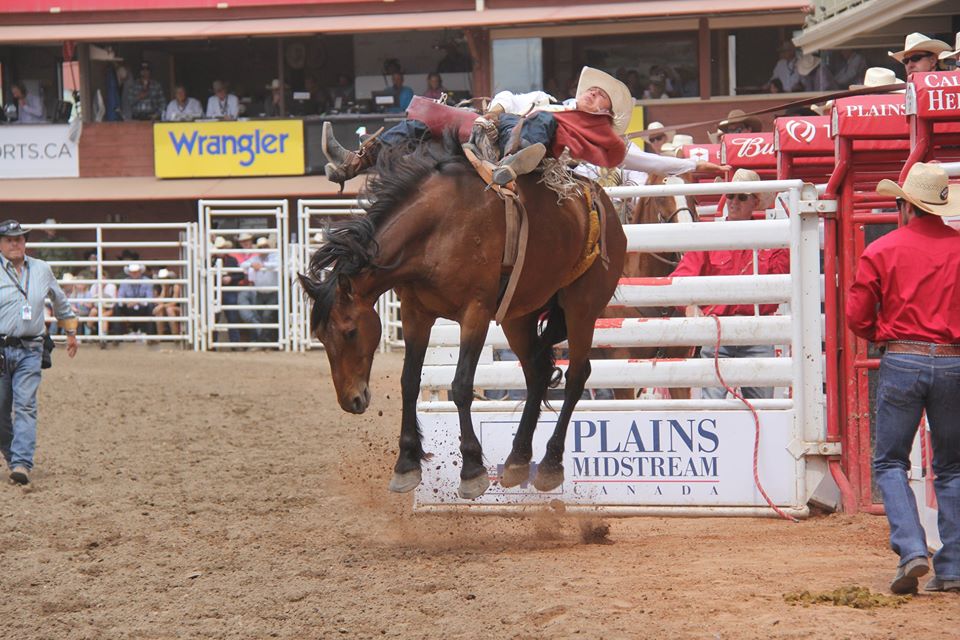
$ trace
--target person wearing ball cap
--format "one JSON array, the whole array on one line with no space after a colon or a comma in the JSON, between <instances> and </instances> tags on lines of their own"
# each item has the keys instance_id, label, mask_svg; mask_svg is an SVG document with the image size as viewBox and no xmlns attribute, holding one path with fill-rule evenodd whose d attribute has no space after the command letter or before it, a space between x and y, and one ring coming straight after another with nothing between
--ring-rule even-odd
<instances>
[{"instance_id":1,"label":"person wearing ball cap","mask_svg":"<svg viewBox=\"0 0 960 640\"><path fill-rule=\"evenodd\" d=\"M849 291L846 304L847 326L857 335L879 345L884 352L879 372L876 400L876 429L873 467L875 480L882 494L890 529L890 546L900 559L890 590L899 594L916 592L919 578L929 571L926 538L908 480L911 447L922 415L926 412L933 452L934 486L939 509L938 524L943 547L932 556L935 574L925 585L927 591L960 591L960 387L960 233L943 223L943 217L960 215L960 185L950 185L945 171L936 164L915 163L901 186L890 180L881 180L876 192L896 198L902 226L867 245L859 260L855 281Z\"/></svg>"}]
</instances>

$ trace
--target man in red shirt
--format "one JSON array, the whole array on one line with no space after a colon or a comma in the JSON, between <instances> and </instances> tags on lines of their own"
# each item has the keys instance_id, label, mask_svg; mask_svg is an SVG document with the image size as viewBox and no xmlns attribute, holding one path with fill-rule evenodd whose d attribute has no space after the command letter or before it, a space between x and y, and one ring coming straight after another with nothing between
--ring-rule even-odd
<instances>
[{"instance_id":1,"label":"man in red shirt","mask_svg":"<svg viewBox=\"0 0 960 640\"><path fill-rule=\"evenodd\" d=\"M756 271L754 267L754 250L724 250L687 252L670 277L691 276L724 276L762 274L787 274L790 268L789 253L788 249L763 249L756 251ZM727 221L751 221L754 211L767 209L772 206L773 194L733 194L727 196ZM778 304L757 305L740 304L704 306L701 310L704 315L735 316L772 315L777 312ZM734 357L774 357L774 345L721 345L719 353L721 358ZM745 398L772 398L774 389L770 387L744 387L740 390ZM732 182L745 181L759 181L761 177L755 172L739 168L732 178ZM720 399L726 397L726 390L720 387L702 389L701 398ZM713 359L715 355L715 344L701 347L701 357Z\"/></svg>"},{"instance_id":2,"label":"man in red shirt","mask_svg":"<svg viewBox=\"0 0 960 640\"><path fill-rule=\"evenodd\" d=\"M907 475L911 445L925 409L930 430L933 452L934 485L939 508L938 525L943 546L933 557L935 576L924 587L929 591L960 591L960 234L943 223L941 216L960 215L960 186L949 186L946 173L935 164L916 163L910 170L902 188L890 180L881 180L876 192L896 197L903 226L869 244L860 257L856 279L849 292L846 308L848 327L859 336L884 347L877 388L875 452L873 464L875 479L882 493L890 530L890 546L900 557L898 569L890 588L895 594L916 592L919 577L929 572L926 540Z\"/></svg>"}]
</instances>

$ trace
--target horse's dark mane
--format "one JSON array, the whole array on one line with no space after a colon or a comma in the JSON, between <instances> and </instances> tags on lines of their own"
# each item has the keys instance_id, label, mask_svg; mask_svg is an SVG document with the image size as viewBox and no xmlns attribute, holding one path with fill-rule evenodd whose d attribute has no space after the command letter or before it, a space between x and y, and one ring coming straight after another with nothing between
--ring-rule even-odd
<instances>
[{"instance_id":1,"label":"horse's dark mane","mask_svg":"<svg viewBox=\"0 0 960 640\"><path fill-rule=\"evenodd\" d=\"M354 276L367 269L384 268L376 262L380 248L375 238L376 232L400 204L406 201L425 179L435 173L453 173L467 166L465 157L454 132L446 131L441 144L396 145L382 148L378 155L375 174L367 183L359 197L366 213L339 224L328 226L325 235L325 244L312 255L306 274L300 276L301 285L314 302L311 318L311 325L313 329L326 323L334 303L339 278Z\"/></svg>"}]
</instances>

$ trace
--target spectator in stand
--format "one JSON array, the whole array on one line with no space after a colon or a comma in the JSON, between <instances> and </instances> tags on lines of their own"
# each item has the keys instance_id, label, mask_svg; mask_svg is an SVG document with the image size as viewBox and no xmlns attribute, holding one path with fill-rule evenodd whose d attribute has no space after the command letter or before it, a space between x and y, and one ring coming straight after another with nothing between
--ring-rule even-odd
<instances>
[{"instance_id":1,"label":"spectator in stand","mask_svg":"<svg viewBox=\"0 0 960 640\"><path fill-rule=\"evenodd\" d=\"M719 131L723 133L755 133L762 132L763 128L762 121L758 118L754 116L747 116L741 109L733 109L728 114L728 118L719 123Z\"/></svg>"},{"instance_id":2,"label":"spectator in stand","mask_svg":"<svg viewBox=\"0 0 960 640\"><path fill-rule=\"evenodd\" d=\"M28 94L26 87L22 82L14 82L11 87L11 92L17 111L17 122L24 124L46 122L45 106L39 96Z\"/></svg>"},{"instance_id":3,"label":"spectator in stand","mask_svg":"<svg viewBox=\"0 0 960 640\"><path fill-rule=\"evenodd\" d=\"M442 79L439 73L430 73L427 77L427 88L423 95L424 97L435 100L439 100L446 91L442 85Z\"/></svg>"},{"instance_id":4,"label":"spectator in stand","mask_svg":"<svg viewBox=\"0 0 960 640\"><path fill-rule=\"evenodd\" d=\"M666 129L662 123L655 121L647 125L647 131L642 137L645 143L644 150L649 153L660 154L664 145L675 133L675 131Z\"/></svg>"},{"instance_id":5,"label":"spectator in stand","mask_svg":"<svg viewBox=\"0 0 960 640\"><path fill-rule=\"evenodd\" d=\"M821 92L830 91L836 88L835 81L826 65L821 63L820 57L812 54L804 54L797 59L797 71L801 79L802 90L808 92Z\"/></svg>"},{"instance_id":6,"label":"spectator in stand","mask_svg":"<svg viewBox=\"0 0 960 640\"><path fill-rule=\"evenodd\" d=\"M641 99L644 93L644 89L640 74L636 69L630 69L625 76L625 83L629 90L631 95L636 99Z\"/></svg>"},{"instance_id":7,"label":"spectator in stand","mask_svg":"<svg viewBox=\"0 0 960 640\"><path fill-rule=\"evenodd\" d=\"M252 254L249 258L240 264L241 268L246 270L248 279L256 289L255 296L255 303L259 306L276 305L278 301L278 290L262 290L266 287L277 287L279 283L279 254L273 248L273 243L266 237L259 237L256 242L256 249L262 252ZM277 315L275 311L262 309L256 312L258 322L262 324L277 323ZM276 331L272 329L261 329L256 332L256 342L268 342L276 340ZM266 249L271 251L263 253Z\"/></svg>"},{"instance_id":8,"label":"spectator in stand","mask_svg":"<svg viewBox=\"0 0 960 640\"><path fill-rule=\"evenodd\" d=\"M204 115L202 106L197 99L188 97L186 89L184 85L177 85L175 88L174 99L168 103L163 115L163 120L169 122L174 122L191 121L200 118Z\"/></svg>"},{"instance_id":9,"label":"spectator in stand","mask_svg":"<svg viewBox=\"0 0 960 640\"><path fill-rule=\"evenodd\" d=\"M52 263L74 260L74 250L68 247L48 246L37 248L36 252L37 258L47 262ZM67 239L59 235L55 228L46 228L38 231L42 234L34 241L45 244L62 243L67 242ZM50 266L57 278L60 278L67 271L67 267L54 265ZM58 224L54 218L49 218L44 221L44 225L52 226Z\"/></svg>"},{"instance_id":10,"label":"spectator in stand","mask_svg":"<svg viewBox=\"0 0 960 640\"><path fill-rule=\"evenodd\" d=\"M155 306L152 313L158 320L156 323L157 335L180 335L182 324L166 318L177 318L181 316L180 305L175 299L182 298L182 287L180 283L169 281L177 278L177 274L172 270L165 268L160 268L157 273L157 278L161 281L160 290L157 297L161 299Z\"/></svg>"},{"instance_id":11,"label":"spectator in stand","mask_svg":"<svg viewBox=\"0 0 960 640\"><path fill-rule=\"evenodd\" d=\"M778 50L780 57L772 72L770 79L763 88L769 92L770 81L774 79L778 79L785 92L792 92L802 90L802 85L800 76L797 70L797 63L796 50L792 42L787 41L782 43Z\"/></svg>"},{"instance_id":12,"label":"spectator in stand","mask_svg":"<svg viewBox=\"0 0 960 640\"><path fill-rule=\"evenodd\" d=\"M947 51L939 53L939 59L942 61L952 61L955 70L957 67L957 63L960 58L960 32L958 32L955 37L955 49L952 51Z\"/></svg>"},{"instance_id":13,"label":"spectator in stand","mask_svg":"<svg viewBox=\"0 0 960 640\"><path fill-rule=\"evenodd\" d=\"M233 248L233 243L218 235L214 241L215 252L212 258L214 265L220 260L222 268L221 283L223 287L229 287L240 286L244 280L243 276L239 271L239 265L235 256L225 251ZM221 305L226 322L230 325L235 325L242 322L241 316L235 307L238 303L238 292L231 290L221 290ZM229 342L241 342L240 330L235 327L228 327L227 331Z\"/></svg>"},{"instance_id":14,"label":"spectator in stand","mask_svg":"<svg viewBox=\"0 0 960 640\"><path fill-rule=\"evenodd\" d=\"M215 80L212 84L213 95L208 100L205 114L207 118L213 118L225 120L236 120L239 116L239 101L236 95L228 93L228 87L227 83L221 80Z\"/></svg>"},{"instance_id":15,"label":"spectator in stand","mask_svg":"<svg viewBox=\"0 0 960 640\"><path fill-rule=\"evenodd\" d=\"M158 120L162 117L166 104L166 100L160 83L153 79L151 66L149 62L143 61L140 65L139 75L137 79L128 79L124 85L121 108L124 120Z\"/></svg>"},{"instance_id":16,"label":"spectator in stand","mask_svg":"<svg viewBox=\"0 0 960 640\"><path fill-rule=\"evenodd\" d=\"M154 298L154 287L147 277L144 265L137 263L132 263L123 268L127 277L118 289L118 303L115 308L116 314L122 317L152 317L154 302L149 299ZM125 333L133 333L137 332L152 333L151 322L124 321L123 325L126 329Z\"/></svg>"},{"instance_id":17,"label":"spectator in stand","mask_svg":"<svg viewBox=\"0 0 960 640\"><path fill-rule=\"evenodd\" d=\"M386 112L395 113L400 113L405 112L414 95L413 90L404 84L404 74L400 71L395 71L392 75L392 82L390 87L394 100L394 104L386 109Z\"/></svg>"},{"instance_id":18,"label":"spectator in stand","mask_svg":"<svg viewBox=\"0 0 960 640\"><path fill-rule=\"evenodd\" d=\"M114 316L115 302L117 297L118 289L116 284L110 282L101 284L95 282L87 289L86 296L89 309L87 317L93 319L102 318L99 323L92 320L87 324L88 330L91 335L97 335L106 336L110 335L108 318ZM87 279L97 280L94 264L94 272L87 275ZM103 279L111 279L110 273L104 267ZM105 348L109 343L103 340L99 343L101 349ZM100 331L102 325L102 334Z\"/></svg>"},{"instance_id":19,"label":"spectator in stand","mask_svg":"<svg viewBox=\"0 0 960 640\"><path fill-rule=\"evenodd\" d=\"M862 83L867 66L866 60L862 54L853 49L844 49L840 51L840 55L843 61L842 65L834 74L834 79L838 87L853 85Z\"/></svg>"},{"instance_id":20,"label":"spectator in stand","mask_svg":"<svg viewBox=\"0 0 960 640\"><path fill-rule=\"evenodd\" d=\"M779 79L775 78L768 83L768 92L774 94L784 93L783 87Z\"/></svg>"},{"instance_id":21,"label":"spectator in stand","mask_svg":"<svg viewBox=\"0 0 960 640\"><path fill-rule=\"evenodd\" d=\"M643 94L643 99L655 99L668 98L672 96L671 88L667 72L664 68L658 65L655 65L650 68L649 83Z\"/></svg>"},{"instance_id":22,"label":"spectator in stand","mask_svg":"<svg viewBox=\"0 0 960 640\"><path fill-rule=\"evenodd\" d=\"M754 273L754 252L750 250L687 251L670 277L695 276L734 276ZM727 221L752 221L754 211L763 211L772 205L773 194L732 194L727 196ZM757 274L781 274L790 273L789 251L785 249L762 249L757 251ZM774 345L737 346L728 345L720 347L719 358L753 357L774 357ZM705 306L701 310L704 315L731 316L756 316L754 304ZM773 397L773 388L742 387L742 395L749 399ZM738 169L733 176L732 182L749 181L760 181L759 175L751 170ZM724 388L702 388L702 398L721 399L727 395ZM715 358L715 344L709 344L701 347L701 358ZM774 315L777 311L777 304L758 306L759 315Z\"/></svg>"},{"instance_id":23,"label":"spectator in stand","mask_svg":"<svg viewBox=\"0 0 960 640\"><path fill-rule=\"evenodd\" d=\"M309 98L306 101L302 102L298 111L302 115L315 115L325 113L330 107L331 101L326 91L320 85L315 76L311 75L307 75L304 82L305 92L309 94Z\"/></svg>"},{"instance_id":24,"label":"spectator in stand","mask_svg":"<svg viewBox=\"0 0 960 640\"><path fill-rule=\"evenodd\" d=\"M909 79L910 74L918 72L929 72L937 70L938 58L939 54L950 51L951 47L946 43L915 32L906 36L903 50L898 52L888 52L889 56L904 65L907 79Z\"/></svg>"},{"instance_id":25,"label":"spectator in stand","mask_svg":"<svg viewBox=\"0 0 960 640\"><path fill-rule=\"evenodd\" d=\"M247 263L258 255L254 249L254 236L248 232L243 232L237 238L241 250L232 254L235 259L240 270L237 286L247 287L247 289L237 292L237 299L236 304L241 307L238 311L240 322L245 324L256 325L260 323L260 317L256 309L246 308L257 304L257 292L251 288L253 282L249 277ZM246 341L259 341L261 331L256 326L247 331L249 332Z\"/></svg>"},{"instance_id":26,"label":"spectator in stand","mask_svg":"<svg viewBox=\"0 0 960 640\"><path fill-rule=\"evenodd\" d=\"M68 300L70 302L79 321L79 324L77 329L78 333L83 334L85 328L82 319L88 316L90 311L90 306L86 301L88 296L87 294L88 286L84 284L76 282L76 280L85 278L81 272L80 278L69 272L65 272L60 278L61 289ZM51 304L48 319L51 323L49 333L54 334L60 333L54 310Z\"/></svg>"},{"instance_id":27,"label":"spectator in stand","mask_svg":"<svg viewBox=\"0 0 960 640\"><path fill-rule=\"evenodd\" d=\"M330 93L333 101L333 108L338 111L346 109L349 103L355 102L355 93L354 84L351 78L345 74L339 74L337 77L337 83L332 89Z\"/></svg>"},{"instance_id":28,"label":"spectator in stand","mask_svg":"<svg viewBox=\"0 0 960 640\"><path fill-rule=\"evenodd\" d=\"M289 87L285 84L281 86L279 78L275 78L266 87L269 91L264 101L263 113L266 118L276 118L283 117L283 113L281 109L281 98L284 97L284 93ZM285 102L288 109L292 98L287 94Z\"/></svg>"},{"instance_id":29,"label":"spectator in stand","mask_svg":"<svg viewBox=\"0 0 960 640\"><path fill-rule=\"evenodd\" d=\"M890 547L899 557L898 568L889 589L896 594L915 593L919 578L929 571L927 540L908 479L911 463L911 448L922 417L925 411L932 447L933 482L938 509L937 522L942 545L932 558L936 575L925 584L925 591L960 591L960 387L960 234L945 224L943 217L960 215L960 185L949 185L947 174L936 164L915 163L910 169L902 187L890 180L881 180L875 191L896 198L902 226L867 245L859 260L855 281L850 289L846 305L847 325L855 334L883 347L876 394L874 477L881 492L890 530Z\"/></svg>"}]
</instances>

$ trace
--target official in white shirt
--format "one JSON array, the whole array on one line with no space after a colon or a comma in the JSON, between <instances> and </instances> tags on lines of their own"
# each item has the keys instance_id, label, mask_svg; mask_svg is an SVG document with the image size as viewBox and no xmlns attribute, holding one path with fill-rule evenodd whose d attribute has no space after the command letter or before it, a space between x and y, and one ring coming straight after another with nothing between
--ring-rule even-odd
<instances>
[{"instance_id":1,"label":"official in white shirt","mask_svg":"<svg viewBox=\"0 0 960 640\"><path fill-rule=\"evenodd\" d=\"M212 87L214 95L210 97L207 103L206 114L207 118L229 119L230 120L237 119L239 115L239 101L236 95L228 93L226 83L220 80L213 81Z\"/></svg>"},{"instance_id":2,"label":"official in white shirt","mask_svg":"<svg viewBox=\"0 0 960 640\"><path fill-rule=\"evenodd\" d=\"M204 113L201 103L197 99L188 97L184 85L178 85L175 89L174 98L167 105L163 115L163 121L173 122L182 121L189 121L204 117Z\"/></svg>"}]
</instances>

